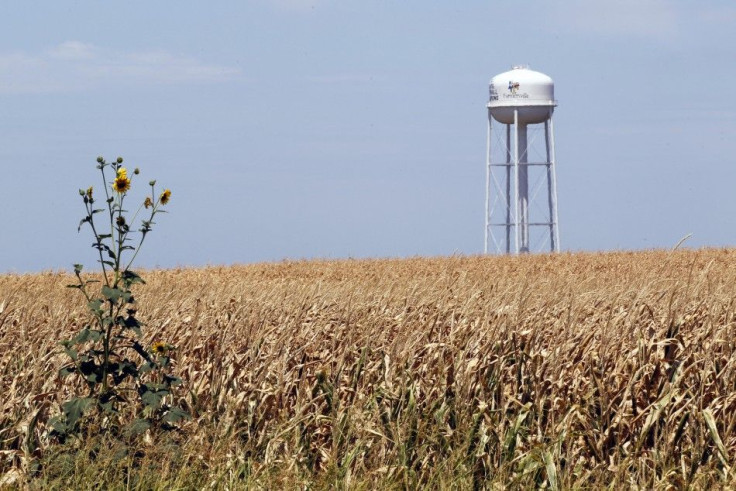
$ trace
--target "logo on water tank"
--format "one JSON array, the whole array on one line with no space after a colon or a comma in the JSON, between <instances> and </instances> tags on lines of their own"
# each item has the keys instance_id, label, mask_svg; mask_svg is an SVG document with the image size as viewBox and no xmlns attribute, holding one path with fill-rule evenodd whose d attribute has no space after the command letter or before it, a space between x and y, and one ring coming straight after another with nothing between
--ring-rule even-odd
<instances>
[{"instance_id":1,"label":"logo on water tank","mask_svg":"<svg viewBox=\"0 0 736 491\"><path fill-rule=\"evenodd\" d=\"M508 81L508 92L504 93L499 93L498 88L499 90L502 85L499 84L499 87L492 83L489 88L490 92L490 100L491 102L495 101L513 99L529 99L529 94L525 92L519 92L520 88L520 82Z\"/></svg>"},{"instance_id":2,"label":"logo on water tank","mask_svg":"<svg viewBox=\"0 0 736 491\"><path fill-rule=\"evenodd\" d=\"M525 92L521 93L519 92L520 88L520 82L509 81L508 85L508 89L509 93L504 94L503 97L505 99L522 99L529 98L529 94Z\"/></svg>"}]
</instances>

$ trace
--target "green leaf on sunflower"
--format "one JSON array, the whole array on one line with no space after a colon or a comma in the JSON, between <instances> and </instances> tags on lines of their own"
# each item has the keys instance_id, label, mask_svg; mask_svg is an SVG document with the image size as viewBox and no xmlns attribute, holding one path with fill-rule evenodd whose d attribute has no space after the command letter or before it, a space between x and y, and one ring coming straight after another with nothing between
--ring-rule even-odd
<instances>
[{"instance_id":1,"label":"green leaf on sunflower","mask_svg":"<svg viewBox=\"0 0 736 491\"><path fill-rule=\"evenodd\" d=\"M72 348L68 348L68 346L65 350L66 354L74 361L76 361L78 359L78 355L76 350Z\"/></svg>"},{"instance_id":2,"label":"green leaf on sunflower","mask_svg":"<svg viewBox=\"0 0 736 491\"><path fill-rule=\"evenodd\" d=\"M151 407L156 409L160 407L162 401L164 396L168 395L168 391L154 390L146 390L141 396L141 400L145 406Z\"/></svg>"},{"instance_id":3,"label":"green leaf on sunflower","mask_svg":"<svg viewBox=\"0 0 736 491\"><path fill-rule=\"evenodd\" d=\"M191 419L191 415L187 412L181 408L176 406L170 408L162 418L164 422L170 423L174 423L184 419L188 420Z\"/></svg>"},{"instance_id":4,"label":"green leaf on sunflower","mask_svg":"<svg viewBox=\"0 0 736 491\"><path fill-rule=\"evenodd\" d=\"M101 290L102 295L108 300L115 303L120 299L123 294L123 291L117 288L112 288L106 285L104 285Z\"/></svg>"},{"instance_id":5,"label":"green leaf on sunflower","mask_svg":"<svg viewBox=\"0 0 736 491\"><path fill-rule=\"evenodd\" d=\"M97 401L93 398L74 398L62 404L62 411L66 417L67 425L70 427L74 427L78 421L89 408L91 406Z\"/></svg>"},{"instance_id":6,"label":"green leaf on sunflower","mask_svg":"<svg viewBox=\"0 0 736 491\"><path fill-rule=\"evenodd\" d=\"M129 436L134 437L138 436L142 434L150 428L151 424L148 420L142 419L136 419L126 428L126 432Z\"/></svg>"},{"instance_id":7,"label":"green leaf on sunflower","mask_svg":"<svg viewBox=\"0 0 736 491\"><path fill-rule=\"evenodd\" d=\"M125 270L122 275L123 279L127 285L131 285L139 283L141 284L145 284L145 282L138 274L134 272L129 270ZM131 250L135 248L130 247Z\"/></svg>"},{"instance_id":8,"label":"green leaf on sunflower","mask_svg":"<svg viewBox=\"0 0 736 491\"><path fill-rule=\"evenodd\" d=\"M180 385L182 383L182 379L178 377L171 375L165 375L164 378L164 383L169 386L171 386L171 387Z\"/></svg>"},{"instance_id":9,"label":"green leaf on sunflower","mask_svg":"<svg viewBox=\"0 0 736 491\"><path fill-rule=\"evenodd\" d=\"M95 313L102 313L101 307L104 301L100 299L91 300L88 304L89 309Z\"/></svg>"}]
</instances>

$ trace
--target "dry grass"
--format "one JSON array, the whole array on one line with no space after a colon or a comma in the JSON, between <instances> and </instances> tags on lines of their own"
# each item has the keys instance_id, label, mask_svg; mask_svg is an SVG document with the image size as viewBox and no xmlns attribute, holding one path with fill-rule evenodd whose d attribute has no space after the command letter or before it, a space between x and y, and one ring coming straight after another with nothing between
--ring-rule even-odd
<instances>
[{"instance_id":1,"label":"dry grass","mask_svg":"<svg viewBox=\"0 0 736 491\"><path fill-rule=\"evenodd\" d=\"M186 438L174 446L162 440L142 445L144 464L98 458L91 464L87 453L57 455L44 438L44 422L68 395L55 373L63 360L57 341L71 335L85 317L77 292L63 288L71 279L63 274L0 275L0 473L20 484L35 458L43 464L37 484L82 487L104 482L143 487L326 487L375 488L537 486L561 489L600 486L658 488L732 484L736 442L736 266L734 249L486 258L474 257L396 260L311 262L145 272L146 286L139 289L139 314L150 340L161 339L179 346L175 370L187 381L188 393L182 398L195 417L185 428Z\"/></svg>"}]
</instances>

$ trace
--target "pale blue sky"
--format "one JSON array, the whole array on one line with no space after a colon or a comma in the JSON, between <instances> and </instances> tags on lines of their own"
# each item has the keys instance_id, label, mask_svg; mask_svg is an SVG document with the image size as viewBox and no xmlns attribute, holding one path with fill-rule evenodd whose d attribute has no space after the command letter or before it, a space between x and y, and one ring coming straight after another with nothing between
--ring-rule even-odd
<instances>
[{"instance_id":1,"label":"pale blue sky","mask_svg":"<svg viewBox=\"0 0 736 491\"><path fill-rule=\"evenodd\" d=\"M689 247L736 245L736 5L731 1L694 2L661 0L486 2L299 0L207 2L79 1L4 2L0 8L0 222L0 272L67 269L77 261L95 267L89 230L75 231L83 212L77 189L100 183L94 167L96 155L123 156L129 166L143 169L139 185L153 178L173 191L171 204L139 256L144 267L244 263L302 258L389 257L478 253L482 251L487 80L515 64L526 64L553 77L559 106L555 114L561 243L564 251L668 248L690 232Z\"/></svg>"}]
</instances>

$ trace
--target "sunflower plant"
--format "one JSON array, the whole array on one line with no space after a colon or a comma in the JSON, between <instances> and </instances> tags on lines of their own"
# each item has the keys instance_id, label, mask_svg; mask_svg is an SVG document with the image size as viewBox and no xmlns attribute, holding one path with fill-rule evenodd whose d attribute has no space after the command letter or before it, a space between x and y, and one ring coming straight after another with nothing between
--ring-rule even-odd
<instances>
[{"instance_id":1,"label":"sunflower plant","mask_svg":"<svg viewBox=\"0 0 736 491\"><path fill-rule=\"evenodd\" d=\"M130 176L120 157L110 163L98 156L97 167L102 176L105 206L96 207L98 201L93 187L78 190L86 211L79 225L78 232L86 225L91 229L94 239L92 246L97 252L101 273L94 278L84 278L82 264L73 265L77 282L66 286L79 290L86 301L88 320L75 336L61 343L70 360L58 372L62 378L72 378L76 383L77 395L61 405L61 413L50 421L53 435L63 442L71 435L95 428L123 435L136 436L155 428L166 430L175 428L177 422L190 417L186 411L172 403L174 389L183 381L171 373L172 353L176 347L159 340L149 346L142 341L142 324L137 317L137 303L132 289L146 283L131 267L146 237L152 230L155 215L163 212L171 197L169 188L157 195L154 181L149 182L150 192L140 203L132 219L128 219L125 204L134 179L141 172L136 168ZM139 215L145 216L136 231L134 225Z\"/></svg>"}]
</instances>

